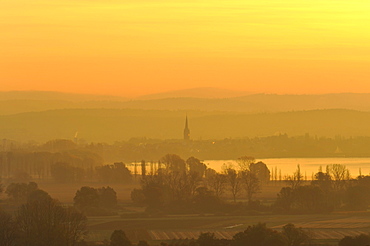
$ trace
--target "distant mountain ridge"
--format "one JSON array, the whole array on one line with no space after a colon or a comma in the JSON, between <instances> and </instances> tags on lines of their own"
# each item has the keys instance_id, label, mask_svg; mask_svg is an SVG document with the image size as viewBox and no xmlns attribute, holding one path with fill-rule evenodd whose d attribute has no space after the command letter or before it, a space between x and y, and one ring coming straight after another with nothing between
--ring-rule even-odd
<instances>
[{"instance_id":1,"label":"distant mountain ridge","mask_svg":"<svg viewBox=\"0 0 370 246\"><path fill-rule=\"evenodd\" d=\"M151 100L155 99L176 98L228 98L239 97L252 94L248 92L230 90L211 87L201 87L199 88L193 88L180 90L176 90L158 93L144 95L136 97L126 97L107 95L84 94L80 93L72 93L52 91L0 91L0 101L5 100L54 100L77 101L115 101L138 100Z\"/></svg>"},{"instance_id":2,"label":"distant mountain ridge","mask_svg":"<svg viewBox=\"0 0 370 246\"><path fill-rule=\"evenodd\" d=\"M87 94L75 93L71 93L52 91L0 91L0 101L11 100L40 100L63 101L102 101L106 100L123 101L127 100L127 98L117 96L103 95Z\"/></svg>"},{"instance_id":3,"label":"distant mountain ridge","mask_svg":"<svg viewBox=\"0 0 370 246\"><path fill-rule=\"evenodd\" d=\"M56 109L133 109L156 110L183 110L187 111L192 110L234 112L252 113L267 112L278 112L307 110L326 109L344 109L366 111L370 111L370 93L357 94L353 93L310 95L288 95L266 94L252 94L240 97L224 98L208 98L186 97L151 99L129 99L121 97L93 95L61 93L55 92L0 92L0 115L7 115L28 112L37 112Z\"/></svg>"},{"instance_id":4,"label":"distant mountain ridge","mask_svg":"<svg viewBox=\"0 0 370 246\"><path fill-rule=\"evenodd\" d=\"M251 94L250 92L239 91L210 87L201 87L197 88L194 88L179 90L170 91L166 92L151 94L140 96L134 99L143 100L163 99L168 98L231 98L245 96Z\"/></svg>"}]
</instances>

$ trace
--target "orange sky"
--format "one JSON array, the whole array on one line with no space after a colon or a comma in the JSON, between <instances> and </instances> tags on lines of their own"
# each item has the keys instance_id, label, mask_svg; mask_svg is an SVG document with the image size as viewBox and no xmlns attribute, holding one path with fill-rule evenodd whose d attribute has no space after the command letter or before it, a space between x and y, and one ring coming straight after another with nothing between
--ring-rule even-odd
<instances>
[{"instance_id":1,"label":"orange sky","mask_svg":"<svg viewBox=\"0 0 370 246\"><path fill-rule=\"evenodd\" d=\"M370 1L364 0L253 0L191 0L185 1L171 0L0 0L0 90L53 90L58 91L109 94L128 96L195 87L216 87L254 92L285 93L370 92Z\"/></svg>"}]
</instances>

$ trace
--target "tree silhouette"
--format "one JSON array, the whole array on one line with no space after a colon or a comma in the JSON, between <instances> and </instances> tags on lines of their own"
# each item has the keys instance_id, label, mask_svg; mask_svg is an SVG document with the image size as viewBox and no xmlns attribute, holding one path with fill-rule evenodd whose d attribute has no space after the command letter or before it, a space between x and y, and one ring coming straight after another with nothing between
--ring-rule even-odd
<instances>
[{"instance_id":1,"label":"tree silhouette","mask_svg":"<svg viewBox=\"0 0 370 246\"><path fill-rule=\"evenodd\" d=\"M255 158L250 156L243 156L239 158L236 161L240 169L240 171L245 171L250 170L250 166L255 162Z\"/></svg>"},{"instance_id":2,"label":"tree silhouette","mask_svg":"<svg viewBox=\"0 0 370 246\"><path fill-rule=\"evenodd\" d=\"M293 190L297 188L302 185L303 181L303 176L300 169L300 165L297 165L297 168L295 172L291 175L286 177L285 180L290 186Z\"/></svg>"},{"instance_id":3,"label":"tree silhouette","mask_svg":"<svg viewBox=\"0 0 370 246\"><path fill-rule=\"evenodd\" d=\"M4 189L3 185L1 181L1 178L0 181L0 193L2 193Z\"/></svg>"},{"instance_id":4,"label":"tree silhouette","mask_svg":"<svg viewBox=\"0 0 370 246\"><path fill-rule=\"evenodd\" d=\"M270 179L270 172L266 164L262 162L258 162L256 163L252 163L250 166L250 171L255 174L258 179L261 183L267 183Z\"/></svg>"},{"instance_id":5,"label":"tree silhouette","mask_svg":"<svg viewBox=\"0 0 370 246\"><path fill-rule=\"evenodd\" d=\"M111 234L110 241L111 239L110 246L130 246L132 245L130 241L127 237L123 230L116 230Z\"/></svg>"},{"instance_id":6,"label":"tree silhouette","mask_svg":"<svg viewBox=\"0 0 370 246\"><path fill-rule=\"evenodd\" d=\"M34 191L33 191L28 195L27 202L41 201L48 200L52 200L51 196L46 192L43 190L38 189Z\"/></svg>"},{"instance_id":7,"label":"tree silhouette","mask_svg":"<svg viewBox=\"0 0 370 246\"><path fill-rule=\"evenodd\" d=\"M14 200L18 202L25 202L30 194L38 189L38 185L36 183L32 182L31 182L27 184L25 183L12 183L7 186L6 193L10 199Z\"/></svg>"},{"instance_id":8,"label":"tree silhouette","mask_svg":"<svg viewBox=\"0 0 370 246\"><path fill-rule=\"evenodd\" d=\"M248 203L250 203L252 201L253 195L254 195L261 190L260 189L259 181L256 175L250 171L246 171L242 173L242 177L244 182L245 191L246 189Z\"/></svg>"},{"instance_id":9,"label":"tree silhouette","mask_svg":"<svg viewBox=\"0 0 370 246\"><path fill-rule=\"evenodd\" d=\"M288 242L288 246L299 246L306 242L309 238L308 234L301 228L298 228L296 227L292 224L288 224L284 226L283 225L283 229L282 234L287 238Z\"/></svg>"},{"instance_id":10,"label":"tree silhouette","mask_svg":"<svg viewBox=\"0 0 370 246\"><path fill-rule=\"evenodd\" d=\"M237 233L233 238L233 246L286 246L287 244L286 238L280 233L271 229L266 227L266 224L258 223L260 224L250 226L243 232Z\"/></svg>"},{"instance_id":11,"label":"tree silhouette","mask_svg":"<svg viewBox=\"0 0 370 246\"><path fill-rule=\"evenodd\" d=\"M117 206L117 195L113 188L109 187L103 187L98 189L98 192L100 204L99 205L104 208L113 208Z\"/></svg>"},{"instance_id":12,"label":"tree silhouette","mask_svg":"<svg viewBox=\"0 0 370 246\"><path fill-rule=\"evenodd\" d=\"M235 169L229 168L224 171L226 175L226 179L229 185L231 193L232 193L234 202L236 202L236 199L242 189L242 180L241 173L238 173Z\"/></svg>"},{"instance_id":13,"label":"tree silhouette","mask_svg":"<svg viewBox=\"0 0 370 246\"><path fill-rule=\"evenodd\" d=\"M370 236L365 234L361 234L353 237L349 236L346 236L339 241L338 246L365 246L370 244Z\"/></svg>"},{"instance_id":14,"label":"tree silhouette","mask_svg":"<svg viewBox=\"0 0 370 246\"><path fill-rule=\"evenodd\" d=\"M87 207L99 207L100 200L99 198L98 191L94 188L86 186L82 187L81 188L81 189L77 191L75 196L74 199L74 205L79 208L82 209L86 208Z\"/></svg>"},{"instance_id":15,"label":"tree silhouette","mask_svg":"<svg viewBox=\"0 0 370 246\"><path fill-rule=\"evenodd\" d=\"M17 235L17 230L15 221L13 220L11 215L6 213L1 210L0 211L0 246L15 246Z\"/></svg>"},{"instance_id":16,"label":"tree silhouette","mask_svg":"<svg viewBox=\"0 0 370 246\"><path fill-rule=\"evenodd\" d=\"M145 241L142 240L138 242L137 246L149 246L149 244Z\"/></svg>"},{"instance_id":17,"label":"tree silhouette","mask_svg":"<svg viewBox=\"0 0 370 246\"><path fill-rule=\"evenodd\" d=\"M201 233L196 242L197 242L199 246L217 246L219 240L216 238L214 233L206 232L208 233Z\"/></svg>"},{"instance_id":18,"label":"tree silhouette","mask_svg":"<svg viewBox=\"0 0 370 246\"><path fill-rule=\"evenodd\" d=\"M193 172L198 173L199 177L203 177L207 168L207 166L198 159L194 157L191 157L186 160L186 163L187 165L189 173Z\"/></svg>"},{"instance_id":19,"label":"tree silhouette","mask_svg":"<svg viewBox=\"0 0 370 246\"><path fill-rule=\"evenodd\" d=\"M45 200L41 201L35 201L22 205L17 212L16 219L20 235L19 237L21 241L20 245L35 246L73 246L82 239L86 231L85 229L87 221L86 217L72 208L65 208L58 202L54 200Z\"/></svg>"},{"instance_id":20,"label":"tree silhouette","mask_svg":"<svg viewBox=\"0 0 370 246\"><path fill-rule=\"evenodd\" d=\"M179 156L175 154L167 154L161 158L161 162L164 164L166 172L181 172L186 170L186 164L184 160Z\"/></svg>"}]
</instances>

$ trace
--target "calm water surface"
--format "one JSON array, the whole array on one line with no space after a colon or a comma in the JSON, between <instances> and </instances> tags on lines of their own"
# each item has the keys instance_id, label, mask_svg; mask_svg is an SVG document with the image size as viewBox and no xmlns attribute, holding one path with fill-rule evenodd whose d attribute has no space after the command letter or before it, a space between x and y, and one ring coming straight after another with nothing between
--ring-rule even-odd
<instances>
[{"instance_id":1,"label":"calm water surface","mask_svg":"<svg viewBox=\"0 0 370 246\"><path fill-rule=\"evenodd\" d=\"M362 175L370 175L370 158L274 158L271 159L256 159L256 161L261 161L265 163L270 170L274 169L274 171L276 166L278 170L281 170L282 175L292 174L296 170L298 163L300 166L302 174L306 173L308 179L311 179L312 173L316 173L319 169L321 165L324 172L326 165L335 164L341 164L345 165L350 171L351 177L357 177L359 174L360 167ZM236 169L238 166L235 160L205 160L204 163L210 168L220 171L223 164L234 165Z\"/></svg>"}]
</instances>

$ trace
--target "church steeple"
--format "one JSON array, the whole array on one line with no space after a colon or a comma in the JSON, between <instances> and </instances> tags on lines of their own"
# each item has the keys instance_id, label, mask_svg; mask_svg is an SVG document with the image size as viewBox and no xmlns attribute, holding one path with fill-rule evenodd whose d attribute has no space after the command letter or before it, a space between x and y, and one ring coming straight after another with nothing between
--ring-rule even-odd
<instances>
[{"instance_id":1,"label":"church steeple","mask_svg":"<svg viewBox=\"0 0 370 246\"><path fill-rule=\"evenodd\" d=\"M184 132L184 140L190 140L190 131L188 125L188 119L186 115L185 125Z\"/></svg>"}]
</instances>

